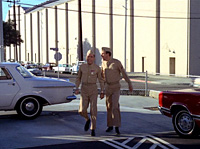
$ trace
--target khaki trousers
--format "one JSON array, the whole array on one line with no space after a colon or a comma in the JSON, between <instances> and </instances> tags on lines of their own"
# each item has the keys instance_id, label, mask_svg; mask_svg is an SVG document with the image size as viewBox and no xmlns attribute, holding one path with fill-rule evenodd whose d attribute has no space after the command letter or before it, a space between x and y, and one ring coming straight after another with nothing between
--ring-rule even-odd
<instances>
[{"instance_id":1,"label":"khaki trousers","mask_svg":"<svg viewBox=\"0 0 200 149\"><path fill-rule=\"evenodd\" d=\"M107 85L106 92L106 98L107 114L107 126L110 127L112 126L119 127L121 126L121 120L120 107L119 103L120 91L120 87L115 88L111 88L108 86Z\"/></svg>"},{"instance_id":2,"label":"khaki trousers","mask_svg":"<svg viewBox=\"0 0 200 149\"><path fill-rule=\"evenodd\" d=\"M91 121L91 125L90 129L92 130L96 129L96 125L97 111L97 100L98 94L97 85L95 84L93 85L82 85L81 90L80 104L79 109L79 114L85 118L86 120L86 122L89 118L87 111L87 110L89 106L90 103L90 113Z\"/></svg>"}]
</instances>

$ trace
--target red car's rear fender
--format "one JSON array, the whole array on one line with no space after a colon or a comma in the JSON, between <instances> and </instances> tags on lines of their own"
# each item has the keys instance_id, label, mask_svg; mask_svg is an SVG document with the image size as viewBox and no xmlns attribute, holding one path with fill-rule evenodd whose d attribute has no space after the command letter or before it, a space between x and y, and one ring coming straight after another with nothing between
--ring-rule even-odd
<instances>
[{"instance_id":1,"label":"red car's rear fender","mask_svg":"<svg viewBox=\"0 0 200 149\"><path fill-rule=\"evenodd\" d=\"M190 114L191 115L192 115L187 107L183 104L178 102L174 102L171 106L170 109L171 115L172 115L178 111L183 110L185 110L189 112Z\"/></svg>"}]
</instances>

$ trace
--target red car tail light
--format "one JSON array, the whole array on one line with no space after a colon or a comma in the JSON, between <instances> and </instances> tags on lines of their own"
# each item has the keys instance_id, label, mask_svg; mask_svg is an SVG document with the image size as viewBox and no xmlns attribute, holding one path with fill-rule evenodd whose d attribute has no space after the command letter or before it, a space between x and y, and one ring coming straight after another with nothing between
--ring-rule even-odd
<instances>
[{"instance_id":1,"label":"red car tail light","mask_svg":"<svg viewBox=\"0 0 200 149\"><path fill-rule=\"evenodd\" d=\"M159 106L162 107L163 105L162 101L163 99L163 92L160 92L159 95Z\"/></svg>"}]
</instances>

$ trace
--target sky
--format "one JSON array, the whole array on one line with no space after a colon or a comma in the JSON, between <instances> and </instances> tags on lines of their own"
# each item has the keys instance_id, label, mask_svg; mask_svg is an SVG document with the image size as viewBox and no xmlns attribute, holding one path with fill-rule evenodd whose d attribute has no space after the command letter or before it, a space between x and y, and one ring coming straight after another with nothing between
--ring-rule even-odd
<instances>
[{"instance_id":1,"label":"sky","mask_svg":"<svg viewBox=\"0 0 200 149\"><path fill-rule=\"evenodd\" d=\"M16 5L20 5L26 7L34 7L31 5L36 5L44 2L48 0L14 0L16 1ZM2 0L2 1L3 17L2 15L4 21L6 17L6 16L8 12L8 11L13 4L14 3L7 2L7 0ZM15 1L13 0L8 0L11 1ZM25 5L26 4L28 5Z\"/></svg>"}]
</instances>

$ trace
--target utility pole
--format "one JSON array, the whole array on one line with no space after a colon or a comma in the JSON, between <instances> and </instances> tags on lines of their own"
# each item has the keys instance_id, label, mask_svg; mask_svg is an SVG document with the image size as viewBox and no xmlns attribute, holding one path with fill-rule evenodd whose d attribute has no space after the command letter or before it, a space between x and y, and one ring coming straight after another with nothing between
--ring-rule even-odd
<instances>
[{"instance_id":1,"label":"utility pole","mask_svg":"<svg viewBox=\"0 0 200 149\"><path fill-rule=\"evenodd\" d=\"M2 0L0 0L0 62L3 62L4 60L4 51L3 38L3 27L2 14Z\"/></svg>"},{"instance_id":2,"label":"utility pole","mask_svg":"<svg viewBox=\"0 0 200 149\"><path fill-rule=\"evenodd\" d=\"M83 61L83 53L82 38L82 24L81 9L81 0L79 0L78 3L78 35L79 33L78 40L78 54L81 54L79 56L79 60L82 61Z\"/></svg>"},{"instance_id":3,"label":"utility pole","mask_svg":"<svg viewBox=\"0 0 200 149\"><path fill-rule=\"evenodd\" d=\"M13 13L14 27L16 33L16 17L15 4L15 0L13 0ZM15 61L18 61L18 57L17 44L17 33L16 35L15 39L16 37L16 42L14 46L15 48L14 47L15 51Z\"/></svg>"}]
</instances>

